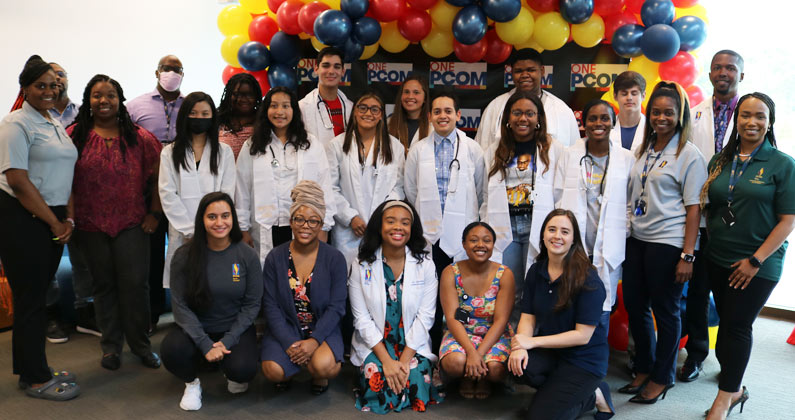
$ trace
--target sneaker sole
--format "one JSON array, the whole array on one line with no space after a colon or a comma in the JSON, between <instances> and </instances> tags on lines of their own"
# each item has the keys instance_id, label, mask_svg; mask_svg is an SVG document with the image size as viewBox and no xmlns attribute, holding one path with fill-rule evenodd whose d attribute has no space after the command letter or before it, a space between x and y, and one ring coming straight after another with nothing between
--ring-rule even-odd
<instances>
[{"instance_id":1,"label":"sneaker sole","mask_svg":"<svg viewBox=\"0 0 795 420\"><path fill-rule=\"evenodd\" d=\"M62 338L58 338L46 337L47 339L50 343L59 344L63 343L68 342L69 338L68 337Z\"/></svg>"},{"instance_id":2,"label":"sneaker sole","mask_svg":"<svg viewBox=\"0 0 795 420\"><path fill-rule=\"evenodd\" d=\"M97 336L98 337L102 337L102 334L98 331L86 328L80 326L76 326L76 331L80 333Z\"/></svg>"}]
</instances>

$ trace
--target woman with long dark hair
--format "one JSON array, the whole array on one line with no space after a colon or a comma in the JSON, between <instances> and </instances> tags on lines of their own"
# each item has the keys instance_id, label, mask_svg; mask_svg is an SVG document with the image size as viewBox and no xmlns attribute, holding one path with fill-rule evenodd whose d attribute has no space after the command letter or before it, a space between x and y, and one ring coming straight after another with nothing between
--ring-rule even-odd
<instances>
[{"instance_id":1,"label":"woman with long dark hair","mask_svg":"<svg viewBox=\"0 0 795 420\"><path fill-rule=\"evenodd\" d=\"M362 241L357 261L353 263L348 284L355 329L352 344L351 362L359 368L359 385L357 389L356 407L360 410L384 414L390 411L400 411L409 407L416 411L425 411L426 406L441 402L445 395L438 390L442 383L432 367L436 359L431 348L430 330L434 322L438 285L435 266L427 251L421 222L415 208L405 201L391 200L381 204L372 214Z\"/></svg>"},{"instance_id":2,"label":"woman with long dark hair","mask_svg":"<svg viewBox=\"0 0 795 420\"><path fill-rule=\"evenodd\" d=\"M734 125L726 147L712 158L709 167L709 177L701 193L701 204L705 205L707 226L710 239L706 254L711 286L720 320L715 352L721 367L717 395L708 414L708 419L723 419L739 404L741 413L749 394L742 381L750 356L752 344L752 325L781 276L788 236L795 226L795 160L777 149L774 130L775 116L775 105L771 98L762 93L755 92L739 98L734 116Z\"/></svg>"},{"instance_id":3,"label":"woman with long dark hair","mask_svg":"<svg viewBox=\"0 0 795 420\"><path fill-rule=\"evenodd\" d=\"M162 216L160 202L154 190L151 206L147 206L145 200L147 184L155 190L161 144L151 133L133 123L124 104L124 93L118 82L102 74L93 76L84 90L83 100L73 125L68 130L79 151L79 158L76 164L73 198L77 231L76 244L84 254L91 273L94 304L98 325L102 334L100 342L103 353L101 364L105 369L116 370L122 365L120 356L125 339L133 353L140 357L144 365L154 369L160 366L160 360L152 350L148 334L150 315L148 277L149 273L150 235L155 232Z\"/></svg>"},{"instance_id":4,"label":"woman with long dark hair","mask_svg":"<svg viewBox=\"0 0 795 420\"><path fill-rule=\"evenodd\" d=\"M539 253L535 263L529 268L521 304L521 318L514 338L508 366L512 373L523 378L526 383L537 389L529 409L528 419L574 419L596 407L595 419L600 420L608 419L614 415L608 384L603 381L607 371L609 353L606 325L600 322L606 292L602 282L584 250L577 220L571 211L556 208L543 220L539 243Z\"/></svg>"},{"instance_id":5,"label":"woman with long dark hair","mask_svg":"<svg viewBox=\"0 0 795 420\"><path fill-rule=\"evenodd\" d=\"M275 87L268 92L259 109L252 137L244 143L237 164L237 184L235 200L245 242L254 247L263 263L268 254L274 247L290 241L293 233L290 220L291 191L302 180L316 181L323 188L326 213L320 237L325 242L328 232L334 224L334 202L329 174L329 163L323 145L305 130L296 94L285 87Z\"/></svg>"},{"instance_id":6,"label":"woman with long dark hair","mask_svg":"<svg viewBox=\"0 0 795 420\"><path fill-rule=\"evenodd\" d=\"M233 76L228 80L224 89L218 109L219 132L218 136L220 142L229 145L233 152L236 160L244 142L252 135L258 109L262 102L262 92L259 84L253 76L247 73L240 73Z\"/></svg>"},{"instance_id":7,"label":"woman with long dark hair","mask_svg":"<svg viewBox=\"0 0 795 420\"><path fill-rule=\"evenodd\" d=\"M49 109L54 106L58 91L55 72L37 54L29 58L19 76L21 105L0 121L0 234L0 256L13 296L14 319L12 343L13 373L19 376L19 385L29 396L54 400L68 400L81 394L73 374L65 371L51 371L45 353L45 333L47 326L46 293L60 262L64 244L70 240L74 226L72 211L67 206L71 193L77 150L59 122L50 116Z\"/></svg>"},{"instance_id":8,"label":"woman with long dark hair","mask_svg":"<svg viewBox=\"0 0 795 420\"><path fill-rule=\"evenodd\" d=\"M388 199L404 199L403 182L403 168L405 160L405 153L403 147L398 140L388 134L384 120L384 103L376 93L365 93L356 102L345 133L334 138L327 147L332 186L336 205L335 224L332 237L332 245L342 252L349 264L356 258L361 238L364 234L368 220L376 207Z\"/></svg>"},{"instance_id":9,"label":"woman with long dark hair","mask_svg":"<svg viewBox=\"0 0 795 420\"><path fill-rule=\"evenodd\" d=\"M234 155L230 147L218 141L218 120L217 111L211 97L203 92L193 92L185 98L178 112L176 124L176 136L174 142L162 149L159 176L159 193L163 210L169 222L168 243L163 279L164 287L169 287L171 262L176 251L183 243L193 235L194 220L199 202L204 195L210 192L220 191L234 196L236 179Z\"/></svg>"},{"instance_id":10,"label":"woman with long dark hair","mask_svg":"<svg viewBox=\"0 0 795 420\"><path fill-rule=\"evenodd\" d=\"M388 128L389 134L398 139L407 153L411 144L428 136L432 132L429 119L431 99L427 80L421 75L414 73L407 77L400 85L395 99L394 108L388 122Z\"/></svg>"},{"instance_id":11,"label":"woman with long dark hair","mask_svg":"<svg viewBox=\"0 0 795 420\"><path fill-rule=\"evenodd\" d=\"M176 326L162 341L161 352L165 368L187 384L179 407L186 411L197 410L201 407L202 391L197 372L202 358L211 363L219 363L227 382L228 392L235 394L245 392L257 372L258 355L255 329L253 323L259 311L263 289L260 264L255 252L243 242L233 201L227 193L213 192L203 197L199 204L195 219L194 236L176 252L172 265L172 304Z\"/></svg>"}]
</instances>

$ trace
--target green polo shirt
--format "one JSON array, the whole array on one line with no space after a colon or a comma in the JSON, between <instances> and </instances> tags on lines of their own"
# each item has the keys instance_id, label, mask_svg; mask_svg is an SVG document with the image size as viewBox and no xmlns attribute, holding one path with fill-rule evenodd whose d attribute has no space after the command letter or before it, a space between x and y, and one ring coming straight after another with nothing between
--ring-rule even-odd
<instances>
[{"instance_id":1,"label":"green polo shirt","mask_svg":"<svg viewBox=\"0 0 795 420\"><path fill-rule=\"evenodd\" d=\"M727 268L737 261L751 256L761 246L778 222L777 215L786 214L795 214L795 162L792 157L772 147L766 140L762 147L753 158L735 186L732 209L736 217L736 223L730 227L721 220L719 208L727 206L728 188L731 169L731 161L724 167L721 173L709 186L709 205L707 215L707 227L710 239L708 244L707 255L713 262ZM784 256L788 244L786 240L782 246L766 259L756 276L767 280L778 281L781 276ZM718 155L714 155L709 164L710 172L714 167ZM738 161L738 172L741 167Z\"/></svg>"}]
</instances>

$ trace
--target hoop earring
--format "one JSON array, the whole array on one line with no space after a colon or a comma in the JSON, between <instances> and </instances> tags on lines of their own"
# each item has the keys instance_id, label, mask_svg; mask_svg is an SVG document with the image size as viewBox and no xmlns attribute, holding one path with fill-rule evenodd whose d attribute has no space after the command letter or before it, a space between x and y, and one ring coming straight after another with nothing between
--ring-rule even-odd
<instances>
[{"instance_id":1,"label":"hoop earring","mask_svg":"<svg viewBox=\"0 0 795 420\"><path fill-rule=\"evenodd\" d=\"M536 128L535 126L536 130L537 130L541 128L540 123L537 123Z\"/></svg>"}]
</instances>

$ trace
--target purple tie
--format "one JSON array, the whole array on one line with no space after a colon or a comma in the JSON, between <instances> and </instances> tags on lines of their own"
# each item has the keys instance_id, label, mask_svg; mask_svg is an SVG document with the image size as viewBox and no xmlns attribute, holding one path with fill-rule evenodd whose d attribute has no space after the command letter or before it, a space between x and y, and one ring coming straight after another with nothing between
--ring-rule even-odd
<instances>
[{"instance_id":1,"label":"purple tie","mask_svg":"<svg viewBox=\"0 0 795 420\"><path fill-rule=\"evenodd\" d=\"M727 103L717 104L717 110L715 110L714 124L715 142L715 152L720 153L723 147L723 139L727 129L729 116L729 104Z\"/></svg>"}]
</instances>

